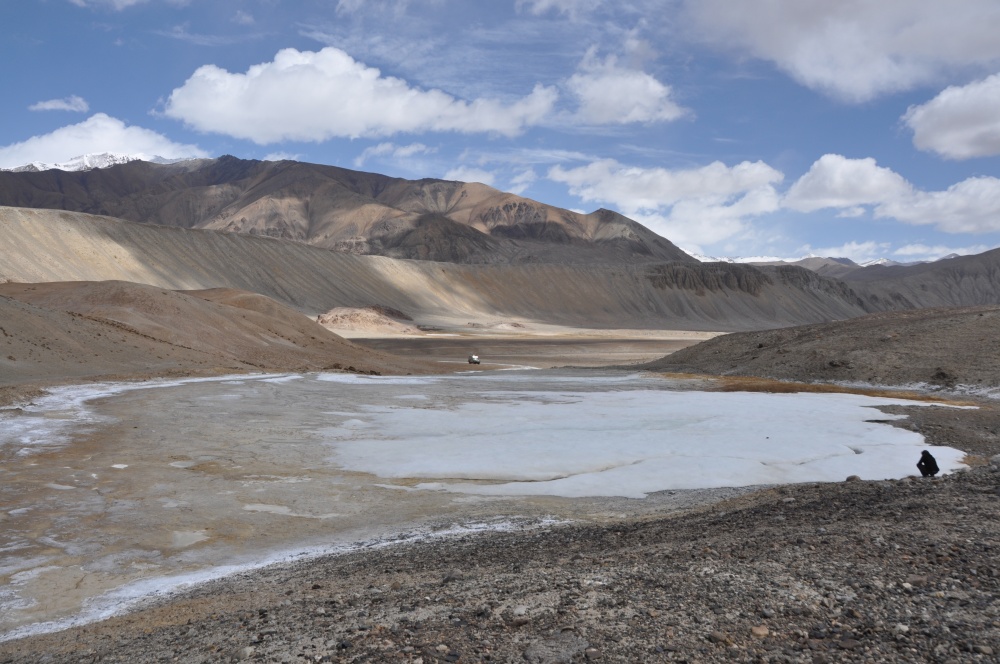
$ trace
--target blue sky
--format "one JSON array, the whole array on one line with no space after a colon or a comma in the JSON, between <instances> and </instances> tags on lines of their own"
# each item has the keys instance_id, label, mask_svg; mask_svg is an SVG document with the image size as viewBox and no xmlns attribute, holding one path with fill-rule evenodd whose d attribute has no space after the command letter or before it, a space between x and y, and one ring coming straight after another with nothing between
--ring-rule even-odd
<instances>
[{"instance_id":1,"label":"blue sky","mask_svg":"<svg viewBox=\"0 0 1000 664\"><path fill-rule=\"evenodd\" d=\"M228 154L253 159L290 158L411 178L432 177L482 182L547 203L581 211L604 207L621 211L690 251L715 256L845 256L861 261L882 257L902 261L938 258L951 252L975 253L1000 246L1000 7L994 0L618 0L41 0L0 3L4 94L0 102L0 169L32 162L60 163L84 153L121 152L177 158Z\"/></svg>"}]
</instances>

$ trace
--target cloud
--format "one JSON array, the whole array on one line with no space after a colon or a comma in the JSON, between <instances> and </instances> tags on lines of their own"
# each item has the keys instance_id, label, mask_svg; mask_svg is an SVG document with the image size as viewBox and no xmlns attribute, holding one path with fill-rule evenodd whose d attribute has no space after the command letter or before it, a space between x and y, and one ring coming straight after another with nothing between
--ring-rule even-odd
<instances>
[{"instance_id":1,"label":"cloud","mask_svg":"<svg viewBox=\"0 0 1000 664\"><path fill-rule=\"evenodd\" d=\"M338 137L357 138L421 132L491 133L514 137L551 114L558 94L552 89L538 84L530 94L509 104L493 99L460 100L440 90L421 90L359 62L340 49L328 47L316 52L285 49L278 52L273 61L253 66L245 74L231 73L214 65L201 66L182 86L172 91L164 111L167 116L178 119L203 132L213 132L265 144L288 140L319 142Z\"/></svg>"},{"instance_id":2,"label":"cloud","mask_svg":"<svg viewBox=\"0 0 1000 664\"><path fill-rule=\"evenodd\" d=\"M647 123L676 120L689 112L671 100L671 88L645 72L620 66L614 54L602 61L596 58L595 50L591 49L587 54L578 72L567 79L566 86L579 102L576 121L592 125Z\"/></svg>"},{"instance_id":3,"label":"cloud","mask_svg":"<svg viewBox=\"0 0 1000 664\"><path fill-rule=\"evenodd\" d=\"M335 11L339 14L355 14L364 11L373 11L384 16L388 13L392 13L397 17L404 16L412 0L338 0ZM437 0L426 0L432 3Z\"/></svg>"},{"instance_id":4,"label":"cloud","mask_svg":"<svg viewBox=\"0 0 1000 664\"><path fill-rule=\"evenodd\" d=\"M831 209L840 218L855 218L870 212L874 218L891 219L914 225L930 225L947 233L987 233L1000 231L1000 179L992 177L968 178L942 191L921 191L893 170L878 166L873 158L849 159L841 155L831 154L821 156L782 196L776 189L784 175L763 162L743 162L730 167L718 161L699 168L679 170L625 166L613 160L595 160L573 169L559 165L549 168L547 178L565 184L571 193L584 201L611 206L673 241L697 249L749 232L751 219L784 210L808 213ZM863 255L864 243L850 246L852 256ZM882 247L870 247L873 259ZM828 255L837 255L833 249L822 249Z\"/></svg>"},{"instance_id":5,"label":"cloud","mask_svg":"<svg viewBox=\"0 0 1000 664\"><path fill-rule=\"evenodd\" d=\"M80 7L108 7L120 11L129 7L147 2L149 0L68 0L73 4Z\"/></svg>"},{"instance_id":6,"label":"cloud","mask_svg":"<svg viewBox=\"0 0 1000 664\"><path fill-rule=\"evenodd\" d=\"M168 30L158 30L153 33L160 36L201 46L221 46L230 45L242 42L253 36L241 35L233 36L200 34L190 32L188 23L177 25Z\"/></svg>"},{"instance_id":7,"label":"cloud","mask_svg":"<svg viewBox=\"0 0 1000 664\"><path fill-rule=\"evenodd\" d=\"M255 21L254 17L250 14L246 12L241 10L237 10L232 20L235 23L239 25L253 25Z\"/></svg>"},{"instance_id":8,"label":"cloud","mask_svg":"<svg viewBox=\"0 0 1000 664\"><path fill-rule=\"evenodd\" d=\"M296 161L300 160L301 155L294 153L281 151L269 153L263 157L263 161L283 161L287 160Z\"/></svg>"},{"instance_id":9,"label":"cloud","mask_svg":"<svg viewBox=\"0 0 1000 664\"><path fill-rule=\"evenodd\" d=\"M138 126L128 126L122 121L99 112L79 124L62 127L48 134L32 137L24 141L0 147L0 168L12 168L33 162L62 163L80 155L109 152L148 156L159 156L170 159L208 157L207 153L195 146L175 143L159 133Z\"/></svg>"},{"instance_id":10,"label":"cloud","mask_svg":"<svg viewBox=\"0 0 1000 664\"><path fill-rule=\"evenodd\" d=\"M846 208L842 216L860 216L857 206L884 202L908 195L912 189L905 179L888 168L879 167L873 158L849 159L839 154L826 154L815 162L807 173L791 186L785 196L784 206L804 213L826 208Z\"/></svg>"},{"instance_id":11,"label":"cloud","mask_svg":"<svg viewBox=\"0 0 1000 664\"><path fill-rule=\"evenodd\" d=\"M420 154L425 154L434 152L435 150L421 143L414 143L404 146L400 146L390 142L384 142L366 149L353 162L356 168L360 168L369 159L375 157L391 157L395 159L405 159Z\"/></svg>"},{"instance_id":12,"label":"cloud","mask_svg":"<svg viewBox=\"0 0 1000 664\"><path fill-rule=\"evenodd\" d=\"M1000 40L995 39L1000 26L1000 5L994 0L966 0L948 3L936 0L764 0L685 0L690 35L726 50L735 50L771 62L803 85L846 101L862 102L887 93L907 90L936 81L951 70L994 65L1000 61Z\"/></svg>"},{"instance_id":13,"label":"cloud","mask_svg":"<svg viewBox=\"0 0 1000 664\"><path fill-rule=\"evenodd\" d=\"M973 177L957 183L942 191L921 191L891 169L878 166L873 158L851 159L835 154L827 154L818 159L807 172L789 188L782 202L783 207L802 212L812 212L823 209L839 209L839 216L851 217L858 216L858 206L869 206L876 218L889 218L915 225L931 225L948 233L983 233L1000 231L1000 179L992 177Z\"/></svg>"},{"instance_id":14,"label":"cloud","mask_svg":"<svg viewBox=\"0 0 1000 664\"><path fill-rule=\"evenodd\" d=\"M533 15L538 16L553 11L573 18L597 8L601 4L601 0L516 0L515 7L518 12L525 11Z\"/></svg>"},{"instance_id":15,"label":"cloud","mask_svg":"<svg viewBox=\"0 0 1000 664\"><path fill-rule=\"evenodd\" d=\"M949 159L966 159L1000 154L1000 73L961 87L948 87L927 103L910 107L902 119L914 132L913 143L918 149L935 152Z\"/></svg>"},{"instance_id":16,"label":"cloud","mask_svg":"<svg viewBox=\"0 0 1000 664\"><path fill-rule=\"evenodd\" d=\"M893 218L908 223L919 225L932 225L940 230L951 233L984 233L1000 231L1000 179L992 177L974 177L957 183L946 190L929 192L915 191L912 195L884 202L876 208L876 216Z\"/></svg>"},{"instance_id":17,"label":"cloud","mask_svg":"<svg viewBox=\"0 0 1000 664\"><path fill-rule=\"evenodd\" d=\"M471 183L478 182L489 186L493 186L495 179L495 175L491 172L476 168L460 166L447 171L442 179Z\"/></svg>"},{"instance_id":18,"label":"cloud","mask_svg":"<svg viewBox=\"0 0 1000 664\"><path fill-rule=\"evenodd\" d=\"M73 94L72 96L60 99L54 99L45 101L41 101L29 106L29 110L34 111L45 111L56 110L78 112L87 112L89 109L89 104L82 98Z\"/></svg>"},{"instance_id":19,"label":"cloud","mask_svg":"<svg viewBox=\"0 0 1000 664\"><path fill-rule=\"evenodd\" d=\"M518 173L510 180L507 190L512 193L519 195L523 194L538 178L537 174L534 170L529 168Z\"/></svg>"},{"instance_id":20,"label":"cloud","mask_svg":"<svg viewBox=\"0 0 1000 664\"><path fill-rule=\"evenodd\" d=\"M780 198L773 186L783 179L782 173L762 162L743 162L731 167L717 161L697 169L675 170L624 166L613 160L598 160L577 168L552 167L547 174L549 179L566 184L572 193L589 202L608 204L673 241L696 247L721 241L745 230L745 219L779 210Z\"/></svg>"},{"instance_id":21,"label":"cloud","mask_svg":"<svg viewBox=\"0 0 1000 664\"><path fill-rule=\"evenodd\" d=\"M923 244L916 243L902 246L893 251L891 255L899 258L901 262L937 260L953 254L964 255L972 255L991 250L996 247L980 244L962 247L953 247L941 245L928 246Z\"/></svg>"},{"instance_id":22,"label":"cloud","mask_svg":"<svg viewBox=\"0 0 1000 664\"><path fill-rule=\"evenodd\" d=\"M850 241L839 246L813 249L808 249L812 255L840 258L846 257L858 263L862 263L878 259L886 255L891 248L891 244L887 242L880 242L868 241L862 242Z\"/></svg>"},{"instance_id":23,"label":"cloud","mask_svg":"<svg viewBox=\"0 0 1000 664\"><path fill-rule=\"evenodd\" d=\"M592 161L589 165L571 169L555 166L548 171L549 179L567 184L571 192L586 201L611 203L627 211L656 210L675 205L680 201L696 199L707 200L726 200L760 187L768 187L782 180L784 175L762 162L743 162L732 167L717 161L700 168L685 170L672 170L661 168L645 168L625 166L611 159Z\"/></svg>"}]
</instances>

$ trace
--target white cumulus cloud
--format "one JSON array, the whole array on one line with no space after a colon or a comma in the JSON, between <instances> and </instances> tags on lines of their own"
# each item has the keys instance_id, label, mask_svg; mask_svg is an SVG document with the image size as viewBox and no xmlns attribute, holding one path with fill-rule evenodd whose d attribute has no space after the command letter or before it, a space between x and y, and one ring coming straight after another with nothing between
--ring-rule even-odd
<instances>
[{"instance_id":1,"label":"white cumulus cloud","mask_svg":"<svg viewBox=\"0 0 1000 664\"><path fill-rule=\"evenodd\" d=\"M87 112L89 109L89 104L82 98L76 95L72 95L65 98L41 101L29 106L29 110L34 111L46 111L55 110L77 112Z\"/></svg>"},{"instance_id":2,"label":"white cumulus cloud","mask_svg":"<svg viewBox=\"0 0 1000 664\"><path fill-rule=\"evenodd\" d=\"M573 169L556 166L549 170L547 178L566 184L572 193L589 202L608 204L675 242L696 247L721 241L745 230L745 218L776 211L779 207L780 198L773 187L783 179L783 174L762 162L743 162L731 167L717 161L696 169L643 168L626 166L612 160L599 160Z\"/></svg>"},{"instance_id":3,"label":"white cumulus cloud","mask_svg":"<svg viewBox=\"0 0 1000 664\"><path fill-rule=\"evenodd\" d=\"M167 116L180 120L200 131L217 133L265 144L288 140L318 142L337 137L378 137L428 131L470 133L492 133L515 137L550 114L558 97L554 89L539 85L527 96L509 103L494 99L460 100L440 90L421 90L359 62L340 49L328 47L316 52L285 49L278 52L273 61L253 66L245 73L232 73L214 65L202 66L180 87L171 92L164 111Z\"/></svg>"},{"instance_id":4,"label":"white cumulus cloud","mask_svg":"<svg viewBox=\"0 0 1000 664\"><path fill-rule=\"evenodd\" d=\"M140 127L127 125L120 120L99 112L79 124L62 127L48 134L31 137L24 141L0 147L0 167L11 168L34 162L61 163L81 155L107 152L151 156L159 156L170 159L208 157L207 153L196 146L179 144L154 131Z\"/></svg>"},{"instance_id":5,"label":"white cumulus cloud","mask_svg":"<svg viewBox=\"0 0 1000 664\"><path fill-rule=\"evenodd\" d=\"M1000 151L1000 74L995 74L985 79L962 86L948 87L927 103L911 107L903 117L903 121L914 131L913 143L918 149L935 152L947 158L958 159L998 155Z\"/></svg>"},{"instance_id":6,"label":"white cumulus cloud","mask_svg":"<svg viewBox=\"0 0 1000 664\"><path fill-rule=\"evenodd\" d=\"M975 177L961 181L943 191L916 191L910 196L887 201L876 208L876 216L889 217L908 223L922 225L932 225L943 231L951 233L983 233L1000 231L1000 179L993 177Z\"/></svg>"},{"instance_id":7,"label":"white cumulus cloud","mask_svg":"<svg viewBox=\"0 0 1000 664\"><path fill-rule=\"evenodd\" d=\"M621 66L614 54L603 60L597 59L592 48L585 58L578 72L567 79L566 86L579 102L576 120L585 124L599 125L612 124L645 123L676 120L688 112L671 99L671 88L644 71Z\"/></svg>"},{"instance_id":8,"label":"white cumulus cloud","mask_svg":"<svg viewBox=\"0 0 1000 664\"><path fill-rule=\"evenodd\" d=\"M886 93L906 90L935 81L950 70L994 65L1000 61L1000 4L993 0L837 0L739 0L685 0L692 33L709 43L769 61L804 85L847 101L862 102Z\"/></svg>"},{"instance_id":9,"label":"white cumulus cloud","mask_svg":"<svg viewBox=\"0 0 1000 664\"><path fill-rule=\"evenodd\" d=\"M878 166L873 158L849 159L839 154L825 154L814 163L809 171L791 186L785 195L784 206L798 211L810 212L826 208L844 208L842 215L847 217L860 216L857 205L876 204L906 196L910 193L911 187L905 179L890 169Z\"/></svg>"},{"instance_id":10,"label":"white cumulus cloud","mask_svg":"<svg viewBox=\"0 0 1000 664\"><path fill-rule=\"evenodd\" d=\"M992 177L973 177L957 183L942 191L921 191L891 169L878 166L873 158L849 159L841 155L827 154L818 159L807 172L789 188L782 202L785 208L803 212L812 212L822 209L840 209L840 216L851 217L858 216L858 206L869 206L876 218L890 218L914 225L931 225L948 233L983 233L1000 231L1000 179Z\"/></svg>"},{"instance_id":11,"label":"white cumulus cloud","mask_svg":"<svg viewBox=\"0 0 1000 664\"><path fill-rule=\"evenodd\" d=\"M673 170L662 168L645 168L625 166L612 159L603 159L570 170L557 165L549 170L548 178L568 185L571 192L586 201L611 203L626 211L655 210L671 206L681 201L696 199L725 200L760 187L770 186L782 180L784 175L763 162L743 162L732 167L717 161L700 168Z\"/></svg>"}]
</instances>

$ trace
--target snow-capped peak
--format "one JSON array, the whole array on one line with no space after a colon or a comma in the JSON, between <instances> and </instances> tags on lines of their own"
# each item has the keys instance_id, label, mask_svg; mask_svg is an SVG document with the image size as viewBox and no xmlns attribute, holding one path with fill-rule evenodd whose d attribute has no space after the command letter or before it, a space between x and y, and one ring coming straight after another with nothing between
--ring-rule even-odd
<instances>
[{"instance_id":1,"label":"snow-capped peak","mask_svg":"<svg viewBox=\"0 0 1000 664\"><path fill-rule=\"evenodd\" d=\"M691 256L704 263L709 262L742 263L777 262L787 259L769 256L730 257L717 257L709 256L697 253L686 252Z\"/></svg>"},{"instance_id":2,"label":"snow-capped peak","mask_svg":"<svg viewBox=\"0 0 1000 664\"><path fill-rule=\"evenodd\" d=\"M66 162L58 163L33 162L10 169L0 169L13 172L37 172L49 170L74 171L85 171L109 167L134 161L146 161L163 164L172 163L179 160L171 160L156 156L141 154L107 153L98 153L77 156Z\"/></svg>"},{"instance_id":3,"label":"snow-capped peak","mask_svg":"<svg viewBox=\"0 0 1000 664\"><path fill-rule=\"evenodd\" d=\"M860 263L861 267L867 267L880 265L883 266L889 266L900 265L900 263L884 257Z\"/></svg>"}]
</instances>

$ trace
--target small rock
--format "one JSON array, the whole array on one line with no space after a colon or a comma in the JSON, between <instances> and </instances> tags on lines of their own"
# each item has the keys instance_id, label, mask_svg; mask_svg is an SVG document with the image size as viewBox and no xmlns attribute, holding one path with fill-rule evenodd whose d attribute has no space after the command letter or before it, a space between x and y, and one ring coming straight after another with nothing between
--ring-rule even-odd
<instances>
[{"instance_id":1,"label":"small rock","mask_svg":"<svg viewBox=\"0 0 1000 664\"><path fill-rule=\"evenodd\" d=\"M762 625L758 625L752 627L750 631L753 636L757 638L766 638L769 634L769 630L766 626Z\"/></svg>"},{"instance_id":2,"label":"small rock","mask_svg":"<svg viewBox=\"0 0 1000 664\"><path fill-rule=\"evenodd\" d=\"M243 648L238 652L238 656L240 660L244 660L249 659L253 656L256 651L255 647L249 646Z\"/></svg>"},{"instance_id":3,"label":"small rock","mask_svg":"<svg viewBox=\"0 0 1000 664\"><path fill-rule=\"evenodd\" d=\"M450 570L445 576L442 581L443 584L459 581L464 579L464 575L460 572L456 570Z\"/></svg>"},{"instance_id":4,"label":"small rock","mask_svg":"<svg viewBox=\"0 0 1000 664\"><path fill-rule=\"evenodd\" d=\"M572 632L565 631L530 645L523 653L523 659L532 664L555 664L561 662L572 662L575 656L589 648L588 642Z\"/></svg>"},{"instance_id":5,"label":"small rock","mask_svg":"<svg viewBox=\"0 0 1000 664\"><path fill-rule=\"evenodd\" d=\"M724 644L728 642L729 638L723 633L717 630L710 633L707 638L713 643Z\"/></svg>"},{"instance_id":6,"label":"small rock","mask_svg":"<svg viewBox=\"0 0 1000 664\"><path fill-rule=\"evenodd\" d=\"M857 482L861 481L861 478L857 475L851 475L846 478L845 482Z\"/></svg>"},{"instance_id":7,"label":"small rock","mask_svg":"<svg viewBox=\"0 0 1000 664\"><path fill-rule=\"evenodd\" d=\"M991 646L983 645L974 645L972 651L979 654L989 655L993 655L994 651Z\"/></svg>"},{"instance_id":8,"label":"small rock","mask_svg":"<svg viewBox=\"0 0 1000 664\"><path fill-rule=\"evenodd\" d=\"M597 660L601 658L601 653L598 649L594 648L587 648L584 652L585 656L588 661L593 661Z\"/></svg>"},{"instance_id":9,"label":"small rock","mask_svg":"<svg viewBox=\"0 0 1000 664\"><path fill-rule=\"evenodd\" d=\"M436 648L437 651L443 653L447 653L450 649L447 645L443 644L439 644Z\"/></svg>"},{"instance_id":10,"label":"small rock","mask_svg":"<svg viewBox=\"0 0 1000 664\"><path fill-rule=\"evenodd\" d=\"M838 645L841 649L846 650L851 650L859 648L862 644L858 641L853 639L845 639L840 641Z\"/></svg>"}]
</instances>

